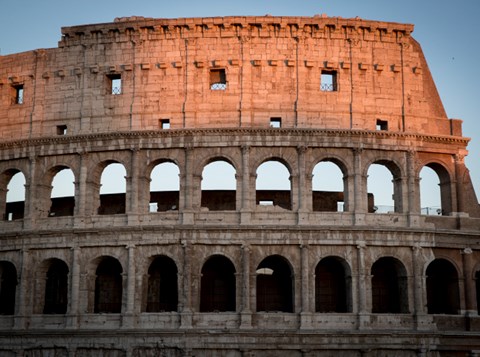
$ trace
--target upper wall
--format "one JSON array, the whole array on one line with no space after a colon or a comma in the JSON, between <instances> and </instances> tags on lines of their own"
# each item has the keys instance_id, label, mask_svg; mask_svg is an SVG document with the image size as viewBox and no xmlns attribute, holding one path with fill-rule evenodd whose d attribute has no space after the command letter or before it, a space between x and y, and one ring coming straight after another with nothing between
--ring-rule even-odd
<instances>
[{"instance_id":1,"label":"upper wall","mask_svg":"<svg viewBox=\"0 0 480 357\"><path fill-rule=\"evenodd\" d=\"M59 48L33 51L0 57L0 139L20 138L101 132L159 129L167 120L171 128L234 127L268 127L273 117L282 127L375 130L461 136L461 120L448 120L420 47L411 36L413 25L326 17L243 17L164 19L124 18L111 23L63 28ZM114 87L119 79L122 83L119 92L112 94L112 81ZM211 84L220 82L220 86L213 89Z\"/></svg>"}]
</instances>

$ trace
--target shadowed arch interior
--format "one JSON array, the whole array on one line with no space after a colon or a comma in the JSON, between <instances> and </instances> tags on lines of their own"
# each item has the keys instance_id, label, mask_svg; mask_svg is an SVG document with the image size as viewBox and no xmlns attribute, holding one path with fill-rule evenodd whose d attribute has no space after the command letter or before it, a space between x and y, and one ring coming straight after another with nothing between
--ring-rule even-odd
<instances>
[{"instance_id":1,"label":"shadowed arch interior","mask_svg":"<svg viewBox=\"0 0 480 357\"><path fill-rule=\"evenodd\" d=\"M315 312L338 312L340 313L352 311L351 274L349 266L344 260L337 257L326 257L319 262L315 270Z\"/></svg>"},{"instance_id":2,"label":"shadowed arch interior","mask_svg":"<svg viewBox=\"0 0 480 357\"><path fill-rule=\"evenodd\" d=\"M103 257L96 270L95 289L94 312L97 313L121 313L122 297L122 273L123 271L121 266L117 259L110 257Z\"/></svg>"},{"instance_id":3,"label":"shadowed arch interior","mask_svg":"<svg viewBox=\"0 0 480 357\"><path fill-rule=\"evenodd\" d=\"M15 300L16 296L17 276L17 272L15 266L10 262L4 261L0 261L0 315L13 315L15 312Z\"/></svg>"},{"instance_id":4,"label":"shadowed arch interior","mask_svg":"<svg viewBox=\"0 0 480 357\"><path fill-rule=\"evenodd\" d=\"M256 279L257 311L270 311L293 312L293 281L291 268L287 260L281 256L276 255L265 258L258 266L256 272L257 277Z\"/></svg>"},{"instance_id":5,"label":"shadowed arch interior","mask_svg":"<svg viewBox=\"0 0 480 357\"><path fill-rule=\"evenodd\" d=\"M209 258L202 267L201 274L200 312L225 311L236 311L236 289L235 268L233 264L227 257L216 255Z\"/></svg>"},{"instance_id":6,"label":"shadowed arch interior","mask_svg":"<svg viewBox=\"0 0 480 357\"><path fill-rule=\"evenodd\" d=\"M45 293L45 297L43 313L46 314L64 314L67 312L68 300L68 276L69 270L65 262L58 259L52 259L46 275Z\"/></svg>"},{"instance_id":7,"label":"shadowed arch interior","mask_svg":"<svg viewBox=\"0 0 480 357\"><path fill-rule=\"evenodd\" d=\"M458 274L456 268L447 259L436 259L430 263L426 271L427 303L428 314L459 314L460 310L460 300Z\"/></svg>"},{"instance_id":8,"label":"shadowed arch interior","mask_svg":"<svg viewBox=\"0 0 480 357\"><path fill-rule=\"evenodd\" d=\"M159 256L152 262L148 270L148 286L146 307L145 312L177 311L178 301L178 286L177 267L175 263L171 258L164 256Z\"/></svg>"}]
</instances>

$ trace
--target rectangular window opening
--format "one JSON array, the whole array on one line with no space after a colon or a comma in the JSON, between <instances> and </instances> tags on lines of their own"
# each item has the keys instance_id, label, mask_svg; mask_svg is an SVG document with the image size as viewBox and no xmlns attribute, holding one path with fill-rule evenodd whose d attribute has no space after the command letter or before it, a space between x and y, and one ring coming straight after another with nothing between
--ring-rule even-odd
<instances>
[{"instance_id":1,"label":"rectangular window opening","mask_svg":"<svg viewBox=\"0 0 480 357\"><path fill-rule=\"evenodd\" d=\"M56 127L57 131L57 135L66 135L67 133L67 125L59 125Z\"/></svg>"},{"instance_id":2,"label":"rectangular window opening","mask_svg":"<svg viewBox=\"0 0 480 357\"><path fill-rule=\"evenodd\" d=\"M110 85L109 91L111 95L120 95L122 92L122 83L121 74L108 74L107 77L109 81L109 87Z\"/></svg>"},{"instance_id":3,"label":"rectangular window opening","mask_svg":"<svg viewBox=\"0 0 480 357\"><path fill-rule=\"evenodd\" d=\"M280 128L281 126L281 118L277 117L272 117L270 120L270 127L275 128Z\"/></svg>"},{"instance_id":4,"label":"rectangular window opening","mask_svg":"<svg viewBox=\"0 0 480 357\"><path fill-rule=\"evenodd\" d=\"M211 69L210 72L210 89L213 90L226 90L227 86L225 69Z\"/></svg>"},{"instance_id":5,"label":"rectangular window opening","mask_svg":"<svg viewBox=\"0 0 480 357\"><path fill-rule=\"evenodd\" d=\"M377 119L376 126L376 130L379 131L387 131L388 129L388 121Z\"/></svg>"},{"instance_id":6,"label":"rectangular window opening","mask_svg":"<svg viewBox=\"0 0 480 357\"><path fill-rule=\"evenodd\" d=\"M274 203L273 200L260 200L259 203L259 205L264 206L273 206Z\"/></svg>"},{"instance_id":7,"label":"rectangular window opening","mask_svg":"<svg viewBox=\"0 0 480 357\"><path fill-rule=\"evenodd\" d=\"M331 92L336 91L337 91L337 71L322 70L321 75L321 82L320 87L321 91Z\"/></svg>"},{"instance_id":8,"label":"rectangular window opening","mask_svg":"<svg viewBox=\"0 0 480 357\"><path fill-rule=\"evenodd\" d=\"M24 102L24 88L23 84L21 85L17 85L13 86L15 93L14 103L17 104L23 104Z\"/></svg>"},{"instance_id":9,"label":"rectangular window opening","mask_svg":"<svg viewBox=\"0 0 480 357\"><path fill-rule=\"evenodd\" d=\"M344 212L344 202L342 201L337 201L337 212Z\"/></svg>"},{"instance_id":10,"label":"rectangular window opening","mask_svg":"<svg viewBox=\"0 0 480 357\"><path fill-rule=\"evenodd\" d=\"M156 202L152 202L150 203L149 204L149 212L151 213L153 212L157 212L158 210L158 203Z\"/></svg>"},{"instance_id":11,"label":"rectangular window opening","mask_svg":"<svg viewBox=\"0 0 480 357\"><path fill-rule=\"evenodd\" d=\"M161 119L160 122L160 128L163 129L170 129L170 119Z\"/></svg>"}]
</instances>

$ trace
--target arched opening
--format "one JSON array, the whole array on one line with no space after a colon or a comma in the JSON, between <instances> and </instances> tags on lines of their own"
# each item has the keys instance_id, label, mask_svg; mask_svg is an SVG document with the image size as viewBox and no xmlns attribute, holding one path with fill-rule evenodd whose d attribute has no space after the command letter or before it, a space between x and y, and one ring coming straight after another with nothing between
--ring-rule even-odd
<instances>
[{"instance_id":1,"label":"arched opening","mask_svg":"<svg viewBox=\"0 0 480 357\"><path fill-rule=\"evenodd\" d=\"M172 162L162 162L155 166L151 173L149 212L157 212L174 211L179 209L179 199L180 183L179 176L180 172L178 166Z\"/></svg>"},{"instance_id":2,"label":"arched opening","mask_svg":"<svg viewBox=\"0 0 480 357\"><path fill-rule=\"evenodd\" d=\"M75 178L72 170L68 168L61 168L54 177L52 181L51 200L51 204L49 212L49 216L72 216L74 212L75 202Z\"/></svg>"},{"instance_id":3,"label":"arched opening","mask_svg":"<svg viewBox=\"0 0 480 357\"><path fill-rule=\"evenodd\" d=\"M15 312L15 300L16 296L17 276L17 272L15 267L12 263L5 261L0 261L0 315L13 315Z\"/></svg>"},{"instance_id":4,"label":"arched opening","mask_svg":"<svg viewBox=\"0 0 480 357\"><path fill-rule=\"evenodd\" d=\"M293 275L288 261L284 258L280 256L274 255L266 258L259 264L256 271L256 275L257 311L270 311L293 312Z\"/></svg>"},{"instance_id":5,"label":"arched opening","mask_svg":"<svg viewBox=\"0 0 480 357\"><path fill-rule=\"evenodd\" d=\"M369 166L368 170L367 187L368 212L373 213L383 213L402 212L402 183L401 183L399 170L396 165L389 161L378 161Z\"/></svg>"},{"instance_id":6,"label":"arched opening","mask_svg":"<svg viewBox=\"0 0 480 357\"><path fill-rule=\"evenodd\" d=\"M441 215L445 214L444 204L450 200L448 192L450 192L448 185L449 180L445 178L443 186L437 170L443 173L444 178L449 176L443 168L437 164L432 164L423 167L419 174L420 180L420 194L421 214L428 215Z\"/></svg>"},{"instance_id":7,"label":"arched opening","mask_svg":"<svg viewBox=\"0 0 480 357\"><path fill-rule=\"evenodd\" d=\"M344 192L343 174L338 165L330 161L322 161L315 166L312 172L312 207L313 211L322 211L339 212L344 211L344 205L345 201Z\"/></svg>"},{"instance_id":8,"label":"arched opening","mask_svg":"<svg viewBox=\"0 0 480 357\"><path fill-rule=\"evenodd\" d=\"M202 267L201 274L200 312L225 311L236 311L236 291L235 268L233 264L227 257L216 255L209 258Z\"/></svg>"},{"instance_id":9,"label":"arched opening","mask_svg":"<svg viewBox=\"0 0 480 357\"><path fill-rule=\"evenodd\" d=\"M459 284L457 271L453 264L445 259L436 259L430 263L426 271L427 299L427 308L429 314L459 314L460 306Z\"/></svg>"},{"instance_id":10,"label":"arched opening","mask_svg":"<svg viewBox=\"0 0 480 357\"><path fill-rule=\"evenodd\" d=\"M326 257L317 264L315 271L315 311L324 313L331 312L343 313L352 311L351 274L349 266L343 259L336 257Z\"/></svg>"},{"instance_id":11,"label":"arched opening","mask_svg":"<svg viewBox=\"0 0 480 357\"><path fill-rule=\"evenodd\" d=\"M397 259L390 257L383 257L376 261L371 268L372 282L372 313L408 313L408 288L406 271L404 265Z\"/></svg>"},{"instance_id":12,"label":"arched opening","mask_svg":"<svg viewBox=\"0 0 480 357\"><path fill-rule=\"evenodd\" d=\"M146 308L145 312L154 312L177 311L178 301L177 267L175 263L171 258L164 256L157 256L148 269L148 286Z\"/></svg>"},{"instance_id":13,"label":"arched opening","mask_svg":"<svg viewBox=\"0 0 480 357\"><path fill-rule=\"evenodd\" d=\"M15 170L9 170L3 174L6 179L8 183L7 185L5 215L5 220L10 221L24 218L25 204L25 186L26 182L24 174L22 172Z\"/></svg>"},{"instance_id":14,"label":"arched opening","mask_svg":"<svg viewBox=\"0 0 480 357\"><path fill-rule=\"evenodd\" d=\"M202 173L201 194L201 206L213 211L222 210L236 210L236 170L230 163L220 160L212 162L205 166Z\"/></svg>"},{"instance_id":15,"label":"arched opening","mask_svg":"<svg viewBox=\"0 0 480 357\"><path fill-rule=\"evenodd\" d=\"M116 258L108 257L104 257L100 262L96 270L95 290L94 309L94 313L121 313L122 297L122 267Z\"/></svg>"},{"instance_id":16,"label":"arched opening","mask_svg":"<svg viewBox=\"0 0 480 357\"><path fill-rule=\"evenodd\" d=\"M67 312L68 298L68 276L69 270L65 262L58 259L52 259L51 263L46 274L45 297L43 313L46 314L64 314Z\"/></svg>"},{"instance_id":17,"label":"arched opening","mask_svg":"<svg viewBox=\"0 0 480 357\"><path fill-rule=\"evenodd\" d=\"M257 176L256 181L256 204L263 206L278 206L282 208L292 210L291 190L290 173L287 167L282 163L276 160L270 160L263 163L258 167L256 172Z\"/></svg>"},{"instance_id":18,"label":"arched opening","mask_svg":"<svg viewBox=\"0 0 480 357\"><path fill-rule=\"evenodd\" d=\"M126 201L126 171L123 165L118 163L110 163L102 171L100 182L101 183L100 190L100 206L97 213L103 215L120 214L125 213Z\"/></svg>"}]
</instances>

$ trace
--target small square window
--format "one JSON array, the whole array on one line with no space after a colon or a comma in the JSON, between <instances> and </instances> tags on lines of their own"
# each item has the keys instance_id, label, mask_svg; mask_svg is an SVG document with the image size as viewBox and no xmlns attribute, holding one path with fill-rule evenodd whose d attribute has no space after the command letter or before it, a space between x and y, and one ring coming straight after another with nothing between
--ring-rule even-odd
<instances>
[{"instance_id":1,"label":"small square window","mask_svg":"<svg viewBox=\"0 0 480 357\"><path fill-rule=\"evenodd\" d=\"M55 128L57 128L57 135L66 135L67 133L67 125L59 125Z\"/></svg>"},{"instance_id":2,"label":"small square window","mask_svg":"<svg viewBox=\"0 0 480 357\"><path fill-rule=\"evenodd\" d=\"M23 104L24 102L24 87L22 83L21 85L17 85L13 86L14 90L14 103L17 104Z\"/></svg>"},{"instance_id":3,"label":"small square window","mask_svg":"<svg viewBox=\"0 0 480 357\"><path fill-rule=\"evenodd\" d=\"M384 120L377 119L376 126L376 130L381 131L387 131L388 129L388 121L384 121Z\"/></svg>"},{"instance_id":4,"label":"small square window","mask_svg":"<svg viewBox=\"0 0 480 357\"><path fill-rule=\"evenodd\" d=\"M275 128L280 128L281 126L281 118L277 117L272 117L270 120L270 127Z\"/></svg>"},{"instance_id":5,"label":"small square window","mask_svg":"<svg viewBox=\"0 0 480 357\"><path fill-rule=\"evenodd\" d=\"M337 91L337 72L335 71L322 70L321 75L321 82L320 87L321 91L331 92L333 91Z\"/></svg>"},{"instance_id":6,"label":"small square window","mask_svg":"<svg viewBox=\"0 0 480 357\"><path fill-rule=\"evenodd\" d=\"M160 125L161 129L170 129L170 119L161 119L160 121Z\"/></svg>"},{"instance_id":7,"label":"small square window","mask_svg":"<svg viewBox=\"0 0 480 357\"><path fill-rule=\"evenodd\" d=\"M108 90L111 95L120 95L122 92L122 83L121 74L108 74L107 77L109 82L109 86Z\"/></svg>"},{"instance_id":8,"label":"small square window","mask_svg":"<svg viewBox=\"0 0 480 357\"><path fill-rule=\"evenodd\" d=\"M210 89L213 90L226 90L227 86L225 69L211 69L210 72Z\"/></svg>"}]
</instances>

